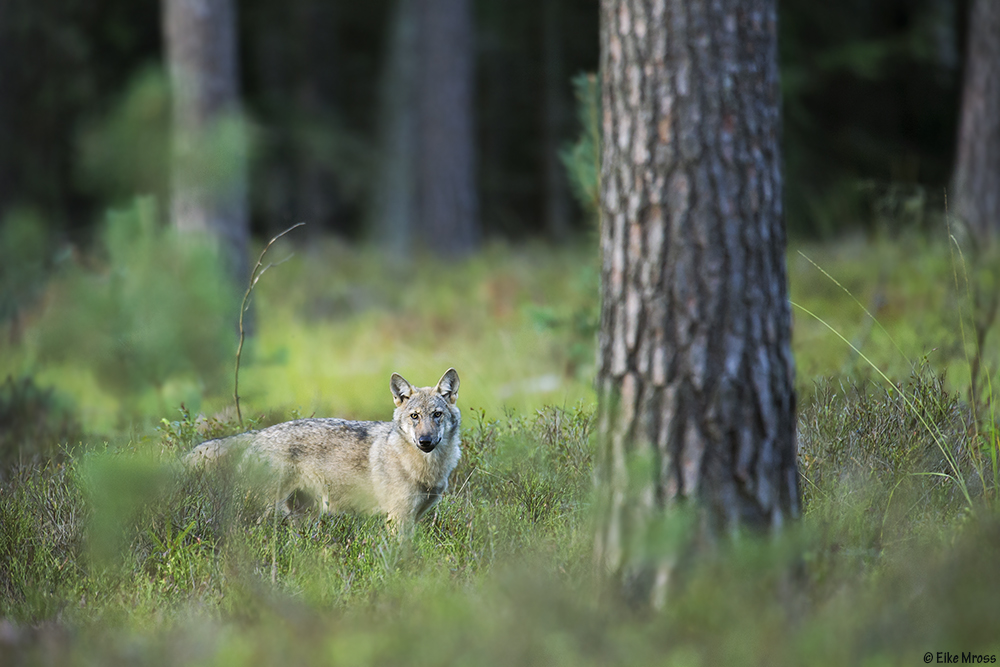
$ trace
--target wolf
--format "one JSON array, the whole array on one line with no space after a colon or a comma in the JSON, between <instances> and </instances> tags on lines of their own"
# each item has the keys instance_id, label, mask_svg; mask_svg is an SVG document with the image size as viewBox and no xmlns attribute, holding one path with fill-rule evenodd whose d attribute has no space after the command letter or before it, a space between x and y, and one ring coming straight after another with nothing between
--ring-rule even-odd
<instances>
[{"instance_id":1,"label":"wolf","mask_svg":"<svg viewBox=\"0 0 1000 667\"><path fill-rule=\"evenodd\" d=\"M188 467L197 468L237 453L262 465L276 510L288 516L305 497L322 513L355 510L384 513L390 525L407 532L448 490L449 477L461 458L460 437L461 415L457 402L460 380L455 368L448 369L434 387L414 387L396 372L391 375L390 386L395 406L392 422L320 418L300 419L230 437L202 442L184 458Z\"/></svg>"}]
</instances>

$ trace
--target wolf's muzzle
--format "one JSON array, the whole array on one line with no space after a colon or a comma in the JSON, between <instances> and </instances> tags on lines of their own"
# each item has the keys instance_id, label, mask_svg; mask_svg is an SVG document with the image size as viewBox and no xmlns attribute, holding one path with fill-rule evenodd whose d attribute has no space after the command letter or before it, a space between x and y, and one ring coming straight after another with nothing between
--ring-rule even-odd
<instances>
[{"instance_id":1,"label":"wolf's muzzle","mask_svg":"<svg viewBox=\"0 0 1000 667\"><path fill-rule=\"evenodd\" d=\"M417 445L420 450L426 453L432 452L437 445L439 441L435 439L430 436L423 436L419 438Z\"/></svg>"}]
</instances>

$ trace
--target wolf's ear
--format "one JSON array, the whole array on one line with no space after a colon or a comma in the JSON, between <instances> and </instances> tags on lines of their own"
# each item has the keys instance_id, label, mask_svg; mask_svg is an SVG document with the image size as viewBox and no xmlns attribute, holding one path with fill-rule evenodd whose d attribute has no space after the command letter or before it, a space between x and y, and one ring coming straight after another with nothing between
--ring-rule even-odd
<instances>
[{"instance_id":1,"label":"wolf's ear","mask_svg":"<svg viewBox=\"0 0 1000 667\"><path fill-rule=\"evenodd\" d=\"M459 387L460 383L458 375L454 368L450 368L442 377L437 385L436 390L440 395L447 399L450 403L454 404L457 400Z\"/></svg>"},{"instance_id":2,"label":"wolf's ear","mask_svg":"<svg viewBox=\"0 0 1000 667\"><path fill-rule=\"evenodd\" d=\"M390 380L390 386L393 396L395 405L399 407L413 395L413 388L402 376L397 373L393 373Z\"/></svg>"}]
</instances>

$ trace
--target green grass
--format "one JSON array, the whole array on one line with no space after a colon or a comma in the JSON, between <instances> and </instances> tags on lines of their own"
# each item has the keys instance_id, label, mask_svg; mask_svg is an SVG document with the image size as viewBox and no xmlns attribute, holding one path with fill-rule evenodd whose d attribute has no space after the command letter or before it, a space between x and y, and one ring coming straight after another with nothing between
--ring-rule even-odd
<instances>
[{"instance_id":1,"label":"green grass","mask_svg":"<svg viewBox=\"0 0 1000 667\"><path fill-rule=\"evenodd\" d=\"M969 360L974 353L971 335L963 342L962 326L969 328L972 306L965 273L976 274L974 267L966 266L945 242L920 238L882 239L874 241L859 237L836 243L793 248L788 254L791 300L820 315L827 324L857 346L877 367L895 378L906 378L922 360L945 373L950 388L967 388L969 381ZM827 326L795 310L793 342L800 385L807 392L812 377L837 375L870 376L873 372L869 365L848 347L837 341ZM983 345L987 365L995 370L1000 362L1000 337L995 326ZM824 275L823 270L832 275L840 285ZM878 321L864 313L866 308Z\"/></svg>"},{"instance_id":2,"label":"green grass","mask_svg":"<svg viewBox=\"0 0 1000 667\"><path fill-rule=\"evenodd\" d=\"M589 251L578 247L555 250L542 246L513 249L498 245L469 260L448 263L420 257L407 266L370 251L361 251L330 240L318 240L301 249L280 241L269 251L268 261L290 260L266 272L252 296L257 333L244 350L240 381L243 414L267 414L279 419L297 409L301 414L387 420L393 408L387 380L397 371L417 386L433 385L451 365L461 373L461 405L498 415L508 408L526 412L545 406L593 402L593 329L596 319L597 270ZM76 406L88 432L107 433L123 429L119 404L94 379L84 360L58 364L41 362L29 334L25 344L0 357L0 374L32 375L43 385L56 385ZM213 391L191 375L173 376L159 392L150 392L143 404L147 418L138 425L149 427L182 402L193 410L210 415L233 409L231 370L221 388ZM236 346L233 340L233 357L225 362L232 369Z\"/></svg>"},{"instance_id":3,"label":"green grass","mask_svg":"<svg viewBox=\"0 0 1000 667\"><path fill-rule=\"evenodd\" d=\"M596 271L578 249L555 251L542 247L514 250L498 246L475 258L454 265L424 258L402 267L381 256L327 243L305 255L299 254L264 277L258 289L260 336L253 358L262 362L246 367L246 401L250 405L296 407L306 412L386 419L391 407L387 378L395 370L419 385L432 385L450 365L459 369L463 405L500 413L507 407L526 411L547 404L573 405L581 399L593 400L589 382L593 360L590 347L579 351L561 321L588 307L597 284Z\"/></svg>"},{"instance_id":4,"label":"green grass","mask_svg":"<svg viewBox=\"0 0 1000 667\"><path fill-rule=\"evenodd\" d=\"M11 393L5 409L31 404L29 424L51 422L51 428L18 431L22 448L44 452L20 467L8 462L0 490L0 654L19 664L553 664L557 665L920 664L925 652L1000 654L1000 580L994 561L1000 547L995 400L987 390L974 411L967 391L970 348L957 323L970 304L961 283L956 288L948 246L920 240L864 243L857 240L802 251L850 291L850 296L795 250L789 254L792 298L823 321L796 312L794 337L800 389L799 444L806 515L779 539L763 542L746 537L693 566L664 614L636 616L605 595L592 567L592 348L597 270L588 250L496 247L456 266L421 260L407 267L324 240L268 272L254 293L258 331L240 372L244 411L256 425L302 414L389 418L388 375L395 369L418 384L431 384L451 365L462 377L463 458L447 495L406 544L393 540L377 517L335 516L261 520L263 501L225 467L205 477L183 473L177 458L199 440L239 430L225 392L197 394L185 410L145 415L158 429L136 426L108 444L90 434L67 454L51 457L51 441L78 437L64 426L73 391L60 384L59 400L34 390ZM108 396L91 401L81 392L75 399L86 432L111 433L117 425ZM31 354L17 349L2 362L11 370L29 368L40 381L87 377L86 364L47 368L23 365ZM829 328L834 328L891 379L891 387ZM996 383L996 331L990 331L985 359ZM287 245L272 250L277 261L290 251ZM878 318L872 324L854 297Z\"/></svg>"}]
</instances>

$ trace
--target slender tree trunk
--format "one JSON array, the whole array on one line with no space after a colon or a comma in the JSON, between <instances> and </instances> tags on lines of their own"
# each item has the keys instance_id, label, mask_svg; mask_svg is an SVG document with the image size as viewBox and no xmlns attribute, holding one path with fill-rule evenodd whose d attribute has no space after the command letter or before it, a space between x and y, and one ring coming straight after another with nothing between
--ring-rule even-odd
<instances>
[{"instance_id":1,"label":"slender tree trunk","mask_svg":"<svg viewBox=\"0 0 1000 667\"><path fill-rule=\"evenodd\" d=\"M470 0L398 0L386 60L381 126L382 164L373 207L377 240L382 246L398 255L409 254L414 246L442 255L463 255L477 248L480 241L473 119L474 34Z\"/></svg>"},{"instance_id":2,"label":"slender tree trunk","mask_svg":"<svg viewBox=\"0 0 1000 667\"><path fill-rule=\"evenodd\" d=\"M1000 231L1000 3L996 0L971 0L968 41L953 187L954 213L967 224L974 237L981 242L994 239Z\"/></svg>"},{"instance_id":3,"label":"slender tree trunk","mask_svg":"<svg viewBox=\"0 0 1000 667\"><path fill-rule=\"evenodd\" d=\"M473 122L474 34L471 0L415 0L417 4L419 73L416 170L420 244L436 252L447 255L465 254L475 249L479 242L478 202L476 183L475 142Z\"/></svg>"},{"instance_id":4,"label":"slender tree trunk","mask_svg":"<svg viewBox=\"0 0 1000 667\"><path fill-rule=\"evenodd\" d=\"M249 234L246 176L246 142L240 107L236 28L235 0L163 0L165 44L173 95L174 137L172 197L170 212L172 223L179 230L204 232L218 240L236 285L244 285L249 274L248 242Z\"/></svg>"},{"instance_id":5,"label":"slender tree trunk","mask_svg":"<svg viewBox=\"0 0 1000 667\"><path fill-rule=\"evenodd\" d=\"M794 371L790 347L790 307L787 295L781 173L775 0L669 0L649 3L638 0L601 0L601 50L603 129L601 200L602 306L598 356L599 436L602 443L598 464L603 513L595 545L598 564L619 581L627 598L638 605L663 605L674 574L677 556L656 545L664 526L684 506L693 512L701 545L745 528L772 532L799 515L799 489L796 465Z\"/></svg>"},{"instance_id":6,"label":"slender tree trunk","mask_svg":"<svg viewBox=\"0 0 1000 667\"><path fill-rule=\"evenodd\" d=\"M382 78L380 127L381 161L373 205L374 219L372 226L376 241L385 249L397 256L402 256L410 247L416 225L416 116L415 112L417 61L417 37L416 0L397 0L395 14L391 21L391 26Z\"/></svg>"}]
</instances>

